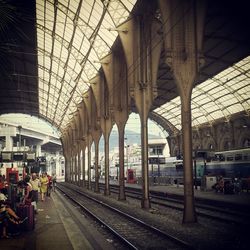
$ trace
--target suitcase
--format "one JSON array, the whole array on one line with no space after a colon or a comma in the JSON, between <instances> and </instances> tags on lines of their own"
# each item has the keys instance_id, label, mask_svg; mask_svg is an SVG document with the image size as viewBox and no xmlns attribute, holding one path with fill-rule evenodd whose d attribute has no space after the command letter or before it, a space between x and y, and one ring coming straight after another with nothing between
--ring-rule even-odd
<instances>
[{"instance_id":1,"label":"suitcase","mask_svg":"<svg viewBox=\"0 0 250 250\"><path fill-rule=\"evenodd\" d=\"M34 219L34 206L32 205L27 205L19 204L16 209L16 212L19 217L23 220L27 217L27 218L22 224L22 229L25 230L29 231L34 230L35 226Z\"/></svg>"}]
</instances>

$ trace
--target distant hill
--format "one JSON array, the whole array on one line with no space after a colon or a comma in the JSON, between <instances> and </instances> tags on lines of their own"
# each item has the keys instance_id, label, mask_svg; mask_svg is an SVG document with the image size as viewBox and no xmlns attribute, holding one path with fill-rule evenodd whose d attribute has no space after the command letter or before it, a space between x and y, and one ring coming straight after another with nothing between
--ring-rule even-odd
<instances>
[{"instance_id":1,"label":"distant hill","mask_svg":"<svg viewBox=\"0 0 250 250\"><path fill-rule=\"evenodd\" d=\"M125 144L132 145L132 144L136 144L140 145L141 143L140 133L138 133L134 131L126 130L125 137L126 138L128 138L125 140ZM109 145L110 149L111 150L116 147L118 147L118 139L119 141L118 135L118 131L112 131L110 135ZM100 143L99 148L100 152L104 152L104 142L102 137ZM150 139L154 139L161 138L161 136L160 136L149 134L148 137Z\"/></svg>"}]
</instances>

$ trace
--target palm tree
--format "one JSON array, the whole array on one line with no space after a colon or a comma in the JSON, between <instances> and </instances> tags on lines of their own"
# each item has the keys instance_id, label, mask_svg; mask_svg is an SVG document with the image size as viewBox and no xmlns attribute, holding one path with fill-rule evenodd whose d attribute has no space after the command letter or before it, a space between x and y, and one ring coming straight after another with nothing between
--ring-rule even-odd
<instances>
[{"instance_id":1,"label":"palm tree","mask_svg":"<svg viewBox=\"0 0 250 250\"><path fill-rule=\"evenodd\" d=\"M14 51L17 51L18 46L20 40L25 40L29 38L25 33L22 28L25 23L29 20L29 15L27 11L21 6L23 1L5 0L0 0L0 77L9 77L9 70L12 69L12 62L11 62L16 55L13 54Z\"/></svg>"}]
</instances>

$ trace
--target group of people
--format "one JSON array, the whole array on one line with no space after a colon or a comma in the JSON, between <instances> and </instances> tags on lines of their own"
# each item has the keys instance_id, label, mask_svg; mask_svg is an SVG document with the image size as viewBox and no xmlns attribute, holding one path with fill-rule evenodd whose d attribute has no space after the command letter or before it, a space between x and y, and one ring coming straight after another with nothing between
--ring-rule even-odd
<instances>
[{"instance_id":1,"label":"group of people","mask_svg":"<svg viewBox=\"0 0 250 250\"><path fill-rule=\"evenodd\" d=\"M46 173L42 173L40 177L35 173L32 173L31 177L27 174L22 184L22 181L19 186L20 188L24 182L27 190L24 193L24 197L23 202L27 204L30 202L38 202L39 194L40 193L42 202L45 201L45 196L50 196L51 190L55 191L56 181L56 175L52 174L54 175L51 176Z\"/></svg>"},{"instance_id":2,"label":"group of people","mask_svg":"<svg viewBox=\"0 0 250 250\"><path fill-rule=\"evenodd\" d=\"M37 205L39 198L39 192L41 197L41 201L45 201L45 197L50 196L51 190L55 191L56 181L56 175L49 176L47 173L43 173L39 177L35 172L30 175L32 176L26 175L23 180L18 182L15 195L15 199L16 203L14 207L11 201L8 196L8 192L6 192L5 188L0 188L0 232L1 238L9 238L8 232L8 228L10 228L14 226L17 227L24 222L27 218L20 218L15 212L15 208L17 204L21 205L20 204L29 206L33 205L35 213L37 213Z\"/></svg>"},{"instance_id":3,"label":"group of people","mask_svg":"<svg viewBox=\"0 0 250 250\"><path fill-rule=\"evenodd\" d=\"M211 187L217 192L219 192L227 194L240 194L242 190L242 183L241 178L233 178L230 180L225 180L223 176L219 176L216 184L215 184Z\"/></svg>"}]
</instances>

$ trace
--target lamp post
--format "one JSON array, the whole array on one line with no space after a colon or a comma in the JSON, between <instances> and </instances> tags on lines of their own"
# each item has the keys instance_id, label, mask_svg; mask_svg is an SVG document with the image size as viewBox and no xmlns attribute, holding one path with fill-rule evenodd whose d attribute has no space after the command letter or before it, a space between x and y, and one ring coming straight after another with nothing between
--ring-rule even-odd
<instances>
[{"instance_id":1,"label":"lamp post","mask_svg":"<svg viewBox=\"0 0 250 250\"><path fill-rule=\"evenodd\" d=\"M22 126L19 125L17 128L18 128L19 134L19 152L21 149L21 132Z\"/></svg>"},{"instance_id":2,"label":"lamp post","mask_svg":"<svg viewBox=\"0 0 250 250\"><path fill-rule=\"evenodd\" d=\"M158 182L159 184L160 176L160 162L159 155L159 151L157 151L158 159L157 158L158 170Z\"/></svg>"},{"instance_id":3,"label":"lamp post","mask_svg":"<svg viewBox=\"0 0 250 250\"><path fill-rule=\"evenodd\" d=\"M196 151L194 151L193 155L194 153L194 178L195 188L197 191L197 172L196 157Z\"/></svg>"},{"instance_id":4,"label":"lamp post","mask_svg":"<svg viewBox=\"0 0 250 250\"><path fill-rule=\"evenodd\" d=\"M127 170L128 170L129 165L128 152L129 145L128 144L124 147L126 148L127 160L127 165L126 163L127 167ZM126 140L127 140L127 138L123 138ZM126 170L126 172L127 175L127 171ZM127 177L128 177L129 176L127 176Z\"/></svg>"},{"instance_id":5,"label":"lamp post","mask_svg":"<svg viewBox=\"0 0 250 250\"><path fill-rule=\"evenodd\" d=\"M126 149L127 159L127 165L126 163L127 167L127 171L126 172L128 171L129 167L129 156L128 152L129 148L129 145L126 145Z\"/></svg>"}]
</instances>

